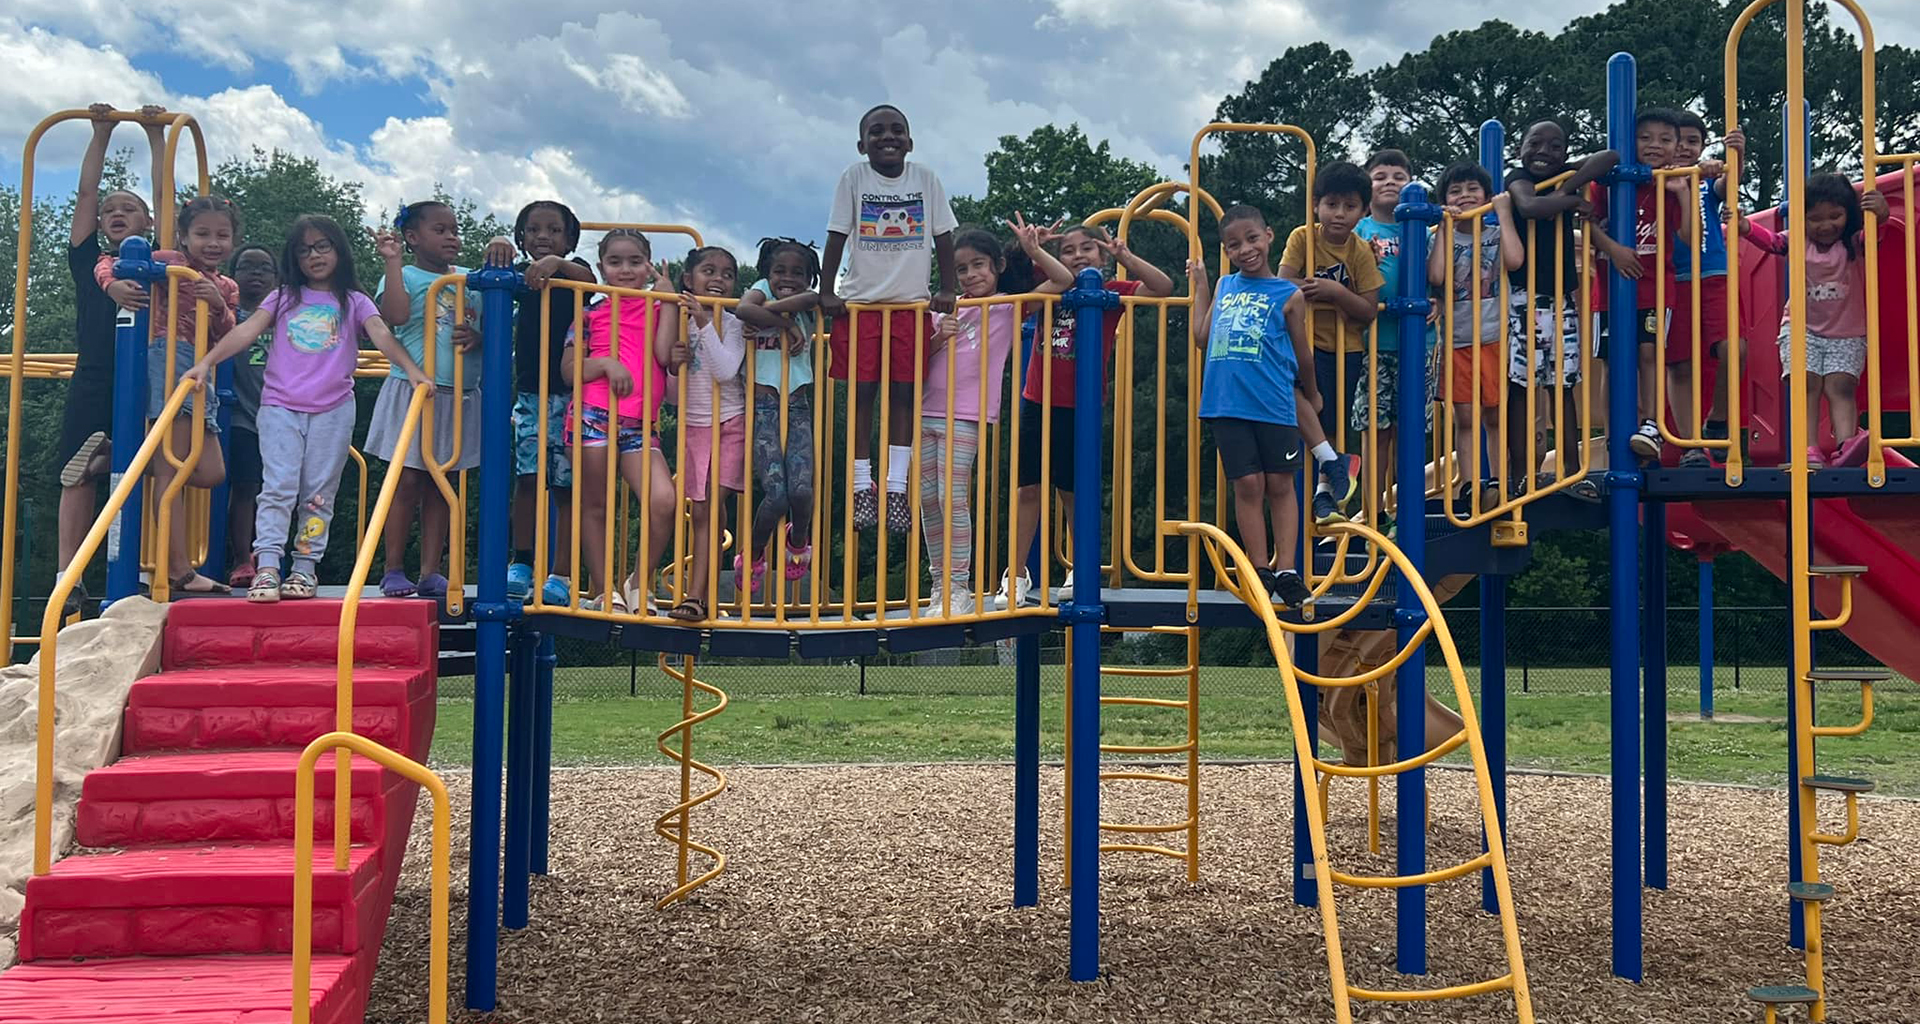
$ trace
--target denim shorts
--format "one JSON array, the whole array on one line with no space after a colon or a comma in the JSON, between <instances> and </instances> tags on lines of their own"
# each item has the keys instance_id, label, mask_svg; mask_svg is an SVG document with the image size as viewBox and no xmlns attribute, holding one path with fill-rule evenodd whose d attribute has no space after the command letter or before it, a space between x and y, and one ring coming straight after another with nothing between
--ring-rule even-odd
<instances>
[{"instance_id":1,"label":"denim shorts","mask_svg":"<svg viewBox=\"0 0 1920 1024\"><path fill-rule=\"evenodd\" d=\"M587 448L607 447L609 418L607 410L587 406L582 413L581 445ZM658 439L642 430L638 425L622 422L619 427L618 450L621 455L660 449ZM568 444L571 443L572 416L567 415Z\"/></svg>"}]
</instances>

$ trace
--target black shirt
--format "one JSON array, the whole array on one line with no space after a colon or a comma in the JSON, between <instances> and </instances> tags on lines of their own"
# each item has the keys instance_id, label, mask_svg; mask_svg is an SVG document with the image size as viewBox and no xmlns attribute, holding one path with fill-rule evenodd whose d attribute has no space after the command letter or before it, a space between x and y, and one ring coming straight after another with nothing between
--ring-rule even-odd
<instances>
[{"instance_id":1,"label":"black shirt","mask_svg":"<svg viewBox=\"0 0 1920 1024\"><path fill-rule=\"evenodd\" d=\"M1556 244L1562 245L1560 250L1564 273L1563 281L1566 295L1577 295L1579 284L1577 265L1578 245L1574 232L1575 215L1570 210L1550 219L1517 218L1520 239L1528 254L1521 267L1510 272L1511 286L1516 290L1528 289L1529 267L1535 279L1531 293L1551 298L1556 284L1555 271ZM1574 165L1569 164L1548 173L1545 179L1538 179L1524 167L1515 168L1506 175L1505 184L1509 192L1519 188L1535 189L1539 180L1547 180L1574 169ZM1563 242L1555 243L1556 227Z\"/></svg>"},{"instance_id":2,"label":"black shirt","mask_svg":"<svg viewBox=\"0 0 1920 1024\"><path fill-rule=\"evenodd\" d=\"M75 347L77 354L75 373L111 377L115 351L117 308L95 279L95 267L102 252L98 234L94 233L69 249L69 270L75 286Z\"/></svg>"},{"instance_id":3,"label":"black shirt","mask_svg":"<svg viewBox=\"0 0 1920 1024\"><path fill-rule=\"evenodd\" d=\"M524 289L518 293L515 322L515 388L522 394L536 394L539 390L540 362L541 290ZM562 355L575 312L575 293L566 289L555 289L550 292L550 330L548 338L548 395L564 395L568 393L562 377ZM578 257L573 257L570 262L591 270L591 265ZM517 271L524 273L530 265L530 260L514 265Z\"/></svg>"}]
</instances>

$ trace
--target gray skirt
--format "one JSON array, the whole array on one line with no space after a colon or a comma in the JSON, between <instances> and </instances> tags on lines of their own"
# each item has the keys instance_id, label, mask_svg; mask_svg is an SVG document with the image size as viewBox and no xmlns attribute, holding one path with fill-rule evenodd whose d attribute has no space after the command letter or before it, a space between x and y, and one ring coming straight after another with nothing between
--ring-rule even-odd
<instances>
[{"instance_id":1,"label":"gray skirt","mask_svg":"<svg viewBox=\"0 0 1920 1024\"><path fill-rule=\"evenodd\" d=\"M445 465L454 453L454 411L457 403L461 408L460 442L457 460L447 467L448 471L470 469L478 466L481 459L478 390L462 393L444 385L437 386L428 409L433 425L433 452L436 464ZM389 377L383 384L377 396L363 449L365 455L385 461L390 459L401 433L412 396L412 386L406 378ZM416 431L403 465L407 468L425 471L427 467L422 457L422 436L427 429L424 419Z\"/></svg>"}]
</instances>

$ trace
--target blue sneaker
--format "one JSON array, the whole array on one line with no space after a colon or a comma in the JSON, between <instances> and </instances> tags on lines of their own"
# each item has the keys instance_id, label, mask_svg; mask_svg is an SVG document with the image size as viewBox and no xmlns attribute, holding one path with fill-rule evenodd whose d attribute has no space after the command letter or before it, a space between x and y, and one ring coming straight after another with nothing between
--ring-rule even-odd
<instances>
[{"instance_id":1,"label":"blue sneaker","mask_svg":"<svg viewBox=\"0 0 1920 1024\"><path fill-rule=\"evenodd\" d=\"M528 564L516 562L509 565L507 573L506 596L511 601L523 604L530 600L533 580L533 568Z\"/></svg>"},{"instance_id":2,"label":"blue sneaker","mask_svg":"<svg viewBox=\"0 0 1920 1024\"><path fill-rule=\"evenodd\" d=\"M541 599L546 605L564 607L570 604L572 595L570 580L557 574L548 576L541 590Z\"/></svg>"},{"instance_id":3,"label":"blue sneaker","mask_svg":"<svg viewBox=\"0 0 1920 1024\"><path fill-rule=\"evenodd\" d=\"M1358 475L1359 461L1357 456L1341 454L1334 459L1323 463L1318 467L1323 481L1331 493L1337 507L1344 509L1357 495L1359 487Z\"/></svg>"}]
</instances>

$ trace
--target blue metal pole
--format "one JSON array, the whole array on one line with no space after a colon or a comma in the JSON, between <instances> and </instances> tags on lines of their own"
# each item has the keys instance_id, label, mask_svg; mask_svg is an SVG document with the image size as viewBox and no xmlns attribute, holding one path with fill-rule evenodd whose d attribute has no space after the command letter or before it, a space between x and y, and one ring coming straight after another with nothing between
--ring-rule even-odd
<instances>
[{"instance_id":1,"label":"blue metal pole","mask_svg":"<svg viewBox=\"0 0 1920 1024\"><path fill-rule=\"evenodd\" d=\"M1318 894L1306 801L1318 798L1317 793L1310 794L1306 789L1297 753L1292 773L1293 809L1293 893L1296 904L1309 907L1318 905ZM1317 750L1318 708L1317 687L1303 680L1297 680L1296 686L1305 714L1308 750ZM1294 660L1297 667L1309 672L1319 673L1319 634L1299 634L1295 636ZM1296 565L1303 565L1310 554L1303 554ZM1303 484L1306 474L1296 474L1296 480Z\"/></svg>"},{"instance_id":2,"label":"blue metal pole","mask_svg":"<svg viewBox=\"0 0 1920 1024\"><path fill-rule=\"evenodd\" d=\"M1105 288L1098 270L1089 268L1080 272L1075 287L1062 297L1075 318L1075 412L1073 560L1078 568L1070 601L1060 606L1060 618L1072 629L1074 686L1070 712L1073 734L1082 740L1074 745L1071 768L1078 783L1072 793L1070 944L1070 979L1091 982L1099 975L1099 845L1100 629L1104 614L1101 596L1103 425L1106 380L1102 324L1106 310L1119 306L1119 297Z\"/></svg>"},{"instance_id":3,"label":"blue metal pole","mask_svg":"<svg viewBox=\"0 0 1920 1024\"><path fill-rule=\"evenodd\" d=\"M1029 634L1016 637L1014 837L1014 906L1033 906L1038 904L1040 705L1040 681L1039 636Z\"/></svg>"},{"instance_id":4,"label":"blue metal pole","mask_svg":"<svg viewBox=\"0 0 1920 1024\"><path fill-rule=\"evenodd\" d=\"M1402 358L1395 421L1402 425L1397 451L1397 543L1417 573L1425 574L1426 516L1425 482L1427 444L1417 426L1428 422L1425 406L1427 359ZM1427 334L1426 318L1431 307L1426 276L1430 227L1440 221L1441 208L1429 202L1425 187L1412 183L1405 188L1395 215L1400 228L1401 275L1387 314L1399 317L1402 344L1419 346ZM1426 798L1424 767L1397 775L1395 787L1396 828L1395 839L1396 874L1419 874L1426 870L1425 830ZM1426 656L1422 645L1396 671L1396 726L1400 756L1412 749L1424 749L1425 732ZM1426 973L1426 887L1409 886L1396 889L1397 968L1404 974ZM1395 617L1398 644L1404 648L1427 619L1413 582L1404 578L1397 583Z\"/></svg>"},{"instance_id":5,"label":"blue metal pole","mask_svg":"<svg viewBox=\"0 0 1920 1024\"><path fill-rule=\"evenodd\" d=\"M533 735L535 708L534 654L537 637L517 628L510 633L508 702L505 840L502 911L503 926L509 929L525 928L529 920L532 805Z\"/></svg>"},{"instance_id":6,"label":"blue metal pole","mask_svg":"<svg viewBox=\"0 0 1920 1024\"><path fill-rule=\"evenodd\" d=\"M480 507L489 513L478 517L477 541L476 598L467 608L476 623L475 688L466 1004L469 1009L489 1012L496 1006L501 855L501 807L507 620L520 609L506 601L505 576L509 556L508 515L512 483L510 416L513 397L511 324L513 295L523 286L521 275L504 268L487 268L468 275L468 288L481 293L482 334Z\"/></svg>"},{"instance_id":7,"label":"blue metal pole","mask_svg":"<svg viewBox=\"0 0 1920 1024\"><path fill-rule=\"evenodd\" d=\"M112 486L116 488L128 470L146 432L145 421L148 394L147 350L150 327L148 310L120 310L116 327L112 427L115 440L111 448ZM107 549L108 564L105 597L101 605L138 594L139 582L144 483L137 483L110 528ZM165 281L165 265L152 260L152 247L144 238L134 237L122 241L114 269L116 279L138 281L151 295L153 284Z\"/></svg>"},{"instance_id":8,"label":"blue metal pole","mask_svg":"<svg viewBox=\"0 0 1920 1024\"><path fill-rule=\"evenodd\" d=\"M1644 552L1643 700L1645 875L1645 885L1664 890L1668 887L1668 843L1667 602L1666 504L1650 501L1644 504L1643 542Z\"/></svg>"},{"instance_id":9,"label":"blue metal pole","mask_svg":"<svg viewBox=\"0 0 1920 1024\"><path fill-rule=\"evenodd\" d=\"M1711 556L1702 556L1698 563L1699 666L1700 680L1700 718L1711 720L1714 716L1714 686L1713 675L1715 654L1714 563Z\"/></svg>"},{"instance_id":10,"label":"blue metal pole","mask_svg":"<svg viewBox=\"0 0 1920 1024\"><path fill-rule=\"evenodd\" d=\"M529 870L536 875L548 875L548 846L550 834L553 685L554 671L558 661L552 633L539 633L534 672L535 684L534 704L533 801Z\"/></svg>"},{"instance_id":11,"label":"blue metal pole","mask_svg":"<svg viewBox=\"0 0 1920 1024\"><path fill-rule=\"evenodd\" d=\"M1480 672L1481 706L1480 720L1483 744L1486 753L1497 818L1503 839L1507 828L1507 789L1506 622L1508 580L1504 575L1481 576L1481 668ZM1491 867L1482 871L1483 907L1488 913L1498 913L1499 907Z\"/></svg>"},{"instance_id":12,"label":"blue metal pole","mask_svg":"<svg viewBox=\"0 0 1920 1024\"><path fill-rule=\"evenodd\" d=\"M1635 284L1613 266L1608 273L1609 471L1607 475L1609 516L1611 637L1612 915L1612 967L1614 974L1637 982L1643 979L1643 915L1641 886L1640 715L1637 550L1640 474L1627 440L1637 425L1638 364ZM1607 100L1609 145L1623 156L1611 179L1608 223L1614 239L1632 248L1636 245L1636 184L1651 180L1651 169L1637 161L1634 125L1636 98L1635 60L1630 54L1617 53L1607 61Z\"/></svg>"}]
</instances>

